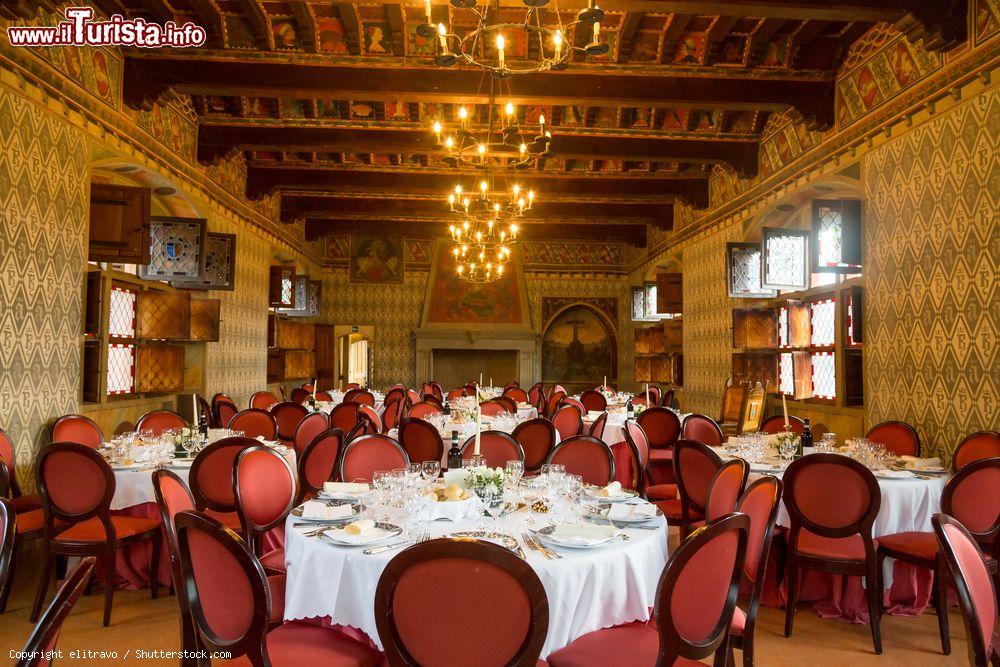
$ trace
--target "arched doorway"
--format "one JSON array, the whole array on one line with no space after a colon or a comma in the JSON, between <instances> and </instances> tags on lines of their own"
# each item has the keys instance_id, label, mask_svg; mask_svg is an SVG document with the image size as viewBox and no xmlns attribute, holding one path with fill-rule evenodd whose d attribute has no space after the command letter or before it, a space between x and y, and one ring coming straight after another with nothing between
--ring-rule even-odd
<instances>
[{"instance_id":1,"label":"arched doorway","mask_svg":"<svg viewBox=\"0 0 1000 667\"><path fill-rule=\"evenodd\" d=\"M546 385L556 383L563 385L567 390L575 391L593 387L601 383L604 377L611 379L617 377L617 338L613 324L600 312L586 304L581 303L569 305L551 318L544 332L542 342L542 380Z\"/></svg>"}]
</instances>

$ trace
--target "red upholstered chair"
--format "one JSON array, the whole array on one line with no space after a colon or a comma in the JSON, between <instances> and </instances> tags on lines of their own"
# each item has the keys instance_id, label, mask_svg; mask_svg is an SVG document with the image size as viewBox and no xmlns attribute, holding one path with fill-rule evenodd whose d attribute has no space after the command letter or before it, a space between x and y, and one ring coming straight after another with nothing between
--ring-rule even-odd
<instances>
[{"instance_id":1,"label":"red upholstered chair","mask_svg":"<svg viewBox=\"0 0 1000 667\"><path fill-rule=\"evenodd\" d=\"M480 407L482 414L488 416L498 416L504 414L509 414L506 406L496 401L486 401L481 404Z\"/></svg>"},{"instance_id":2,"label":"red upholstered chair","mask_svg":"<svg viewBox=\"0 0 1000 667\"><path fill-rule=\"evenodd\" d=\"M408 389L406 392L406 396L411 405L416 402L420 402L421 398L420 394L416 391L412 389Z\"/></svg>"},{"instance_id":3,"label":"red upholstered chair","mask_svg":"<svg viewBox=\"0 0 1000 667\"><path fill-rule=\"evenodd\" d=\"M607 400L604 395L597 391L593 390L588 390L581 393L580 400L584 407L586 412L604 412L607 408Z\"/></svg>"},{"instance_id":4,"label":"red upholstered chair","mask_svg":"<svg viewBox=\"0 0 1000 667\"><path fill-rule=\"evenodd\" d=\"M969 664L978 667L985 667L989 664L1000 665L1000 634L997 630L998 606L996 590L992 584L987 566L976 539L958 520L943 513L932 516L932 526L958 594L969 645Z\"/></svg>"},{"instance_id":5,"label":"red upholstered chair","mask_svg":"<svg viewBox=\"0 0 1000 667\"><path fill-rule=\"evenodd\" d=\"M339 465L339 475L341 480L349 482L371 482L375 471L390 471L396 468L405 467L409 464L409 457L396 440L384 434L365 434L348 441L345 446Z\"/></svg>"},{"instance_id":6,"label":"red upholstered chair","mask_svg":"<svg viewBox=\"0 0 1000 667\"><path fill-rule=\"evenodd\" d=\"M251 395L249 403L249 407L267 410L273 405L279 402L279 398L269 391L258 391Z\"/></svg>"},{"instance_id":7,"label":"red upholstered chair","mask_svg":"<svg viewBox=\"0 0 1000 667\"><path fill-rule=\"evenodd\" d=\"M671 525L680 527L681 537L685 537L694 523L704 518L707 506L710 484L716 472L722 465L722 460L711 448L697 441L681 439L676 442L674 449L674 473L677 480L678 498L655 502Z\"/></svg>"},{"instance_id":8,"label":"red upholstered chair","mask_svg":"<svg viewBox=\"0 0 1000 667\"><path fill-rule=\"evenodd\" d=\"M750 467L745 460L737 458L727 461L717 470L709 484L708 495L705 515L706 521L710 522L735 511L738 502L745 489Z\"/></svg>"},{"instance_id":9,"label":"red upholstered chair","mask_svg":"<svg viewBox=\"0 0 1000 667\"><path fill-rule=\"evenodd\" d=\"M371 429L367 432L383 432L384 426L383 427L382 417L374 407L363 404L358 404L358 411L359 419L363 421L367 420Z\"/></svg>"},{"instance_id":10,"label":"red upholstered chair","mask_svg":"<svg viewBox=\"0 0 1000 667\"><path fill-rule=\"evenodd\" d=\"M303 418L299 422L295 429L293 438L294 448L299 457L316 436L330 428L330 423L329 416L323 412L316 412L314 413L309 413Z\"/></svg>"},{"instance_id":11,"label":"red upholstered chair","mask_svg":"<svg viewBox=\"0 0 1000 667\"><path fill-rule=\"evenodd\" d=\"M441 461L444 453L444 444L441 436L436 427L422 419L412 417L401 420L399 427L399 442L408 456L410 461L416 462L433 461Z\"/></svg>"},{"instance_id":12,"label":"red upholstered chair","mask_svg":"<svg viewBox=\"0 0 1000 667\"><path fill-rule=\"evenodd\" d=\"M413 404L409 411L407 416L410 418L416 418L423 419L435 414L439 414L442 413L442 406L425 400Z\"/></svg>"},{"instance_id":13,"label":"red upholstered chair","mask_svg":"<svg viewBox=\"0 0 1000 667\"><path fill-rule=\"evenodd\" d=\"M545 412L546 416L553 417L566 395L565 391L558 391L551 394L546 400L546 405Z\"/></svg>"},{"instance_id":14,"label":"red upholstered chair","mask_svg":"<svg viewBox=\"0 0 1000 667\"><path fill-rule=\"evenodd\" d=\"M58 556L94 556L103 559L105 598L103 625L110 624L116 573L115 562L117 548L147 540L151 540L151 592L154 599L159 595L157 577L161 532L159 520L110 514L110 506L115 490L115 476L107 461L91 447L74 443L56 442L43 447L38 455L36 475L44 510L43 538L45 555L31 620L36 622L41 612Z\"/></svg>"},{"instance_id":15,"label":"red upholstered chair","mask_svg":"<svg viewBox=\"0 0 1000 667\"><path fill-rule=\"evenodd\" d=\"M661 392L659 387L655 385L648 385L648 389L649 401L652 406L660 406L661 400ZM647 391L643 390L642 392L637 392L637 395L645 396Z\"/></svg>"},{"instance_id":16,"label":"red upholstered chair","mask_svg":"<svg viewBox=\"0 0 1000 667\"><path fill-rule=\"evenodd\" d=\"M276 439L276 426L275 419L271 413L261 409L252 408L242 411L233 416L228 425L229 429L242 432L248 438L254 439L260 436L269 441Z\"/></svg>"},{"instance_id":17,"label":"red upholstered chair","mask_svg":"<svg viewBox=\"0 0 1000 667\"><path fill-rule=\"evenodd\" d=\"M877 480L869 469L850 458L837 454L814 454L792 461L784 475L784 502L790 516L786 576L788 595L786 606L785 637L791 636L802 570L810 569L836 574L866 577L871 630L875 652L881 655L882 646L879 623L881 611L882 585L872 528L880 507L881 493Z\"/></svg>"},{"instance_id":18,"label":"red upholstered chair","mask_svg":"<svg viewBox=\"0 0 1000 667\"><path fill-rule=\"evenodd\" d=\"M52 442L71 442L85 445L94 449L98 449L104 440L102 430L90 419L82 415L72 414L60 417L53 426L52 433Z\"/></svg>"},{"instance_id":19,"label":"red upholstered chair","mask_svg":"<svg viewBox=\"0 0 1000 667\"><path fill-rule=\"evenodd\" d=\"M264 666L335 665L339 667L372 667L378 663L379 655L377 651L340 633L317 625L302 623L287 623L269 632L275 600L263 568L239 536L209 517L191 511L183 512L176 517L179 549L186 601L202 648L206 651L227 653L233 660L213 660L212 664Z\"/></svg>"},{"instance_id":20,"label":"red upholstered chair","mask_svg":"<svg viewBox=\"0 0 1000 667\"><path fill-rule=\"evenodd\" d=\"M676 485L669 485L670 489L656 489L649 484L648 475L649 449L648 441L644 432L635 420L625 420L623 431L630 456L630 468L629 475L631 482L627 486L633 489L643 497L653 499L650 493L654 495L662 493L669 498L676 498ZM619 470L618 474L620 479L624 471ZM658 497L655 499L667 499Z\"/></svg>"},{"instance_id":21,"label":"red upholstered chair","mask_svg":"<svg viewBox=\"0 0 1000 667\"><path fill-rule=\"evenodd\" d=\"M546 593L534 569L511 551L485 541L442 538L417 544L398 553L383 570L375 594L375 620L389 665L420 665L424 667L442 667L484 665L536 666L545 639L549 615ZM489 590L490 613L482 614L482 594ZM460 619L461 634L457 637L455 619ZM446 581L457 585L440 586Z\"/></svg>"},{"instance_id":22,"label":"red upholstered chair","mask_svg":"<svg viewBox=\"0 0 1000 667\"><path fill-rule=\"evenodd\" d=\"M315 397L316 401L325 402L332 402L333 398L331 393L327 391L319 391L315 393Z\"/></svg>"},{"instance_id":23,"label":"red upholstered chair","mask_svg":"<svg viewBox=\"0 0 1000 667\"><path fill-rule=\"evenodd\" d=\"M304 386L292 389L290 401L301 405L303 403L307 400L311 392L311 388L307 390Z\"/></svg>"},{"instance_id":24,"label":"red upholstered chair","mask_svg":"<svg viewBox=\"0 0 1000 667\"><path fill-rule=\"evenodd\" d=\"M275 404L271 408L270 413L274 418L277 429L277 437L284 444L289 445L294 442L295 433L299 424L309 413L309 409L299 403L293 402L280 402Z\"/></svg>"},{"instance_id":25,"label":"red upholstered chair","mask_svg":"<svg viewBox=\"0 0 1000 667\"><path fill-rule=\"evenodd\" d=\"M460 387L453 389L449 391L447 398L448 402L453 402L464 396L464 389Z\"/></svg>"},{"instance_id":26,"label":"red upholstered chair","mask_svg":"<svg viewBox=\"0 0 1000 667\"><path fill-rule=\"evenodd\" d=\"M514 400L509 397L505 396L501 396L492 400L504 406L508 413L516 415L517 411L517 404Z\"/></svg>"},{"instance_id":27,"label":"red upholstered chair","mask_svg":"<svg viewBox=\"0 0 1000 667\"><path fill-rule=\"evenodd\" d=\"M345 391L348 391L352 389L357 389L361 388L361 384L354 382L350 382L345 385Z\"/></svg>"},{"instance_id":28,"label":"red upholstered chair","mask_svg":"<svg viewBox=\"0 0 1000 667\"><path fill-rule=\"evenodd\" d=\"M567 473L581 476L586 484L604 486L610 483L615 477L615 465L613 453L608 445L602 441L590 436L580 435L562 440L551 452L546 462L565 465Z\"/></svg>"},{"instance_id":29,"label":"red upholstered chair","mask_svg":"<svg viewBox=\"0 0 1000 667\"><path fill-rule=\"evenodd\" d=\"M0 429L0 462L7 467L8 477L9 495L15 512L27 512L41 507L41 500L37 494L23 495L19 486L16 475L16 456L12 440L3 429Z\"/></svg>"},{"instance_id":30,"label":"red upholstered chair","mask_svg":"<svg viewBox=\"0 0 1000 667\"><path fill-rule=\"evenodd\" d=\"M887 450L898 456L908 455L920 457L920 444L918 434L912 426L900 421L885 421L876 425L869 430L865 437L870 440L884 445Z\"/></svg>"},{"instance_id":31,"label":"red upholstered chair","mask_svg":"<svg viewBox=\"0 0 1000 667\"><path fill-rule=\"evenodd\" d=\"M599 416L591 425L587 434L602 440L608 416L608 413L604 412L599 415Z\"/></svg>"},{"instance_id":32,"label":"red upholstered chair","mask_svg":"<svg viewBox=\"0 0 1000 667\"><path fill-rule=\"evenodd\" d=\"M949 479L941 495L941 508L944 513L954 517L970 530L984 550L992 555L989 567L997 572L1000 553L1000 458L978 460L966 465ZM948 655L951 651L947 612L947 581L942 572L937 539L933 532L914 531L885 535L879 538L877 551L880 568L884 558L889 557L932 571L935 577L935 586L932 601L937 613L943 654Z\"/></svg>"},{"instance_id":33,"label":"red upholstered chair","mask_svg":"<svg viewBox=\"0 0 1000 667\"><path fill-rule=\"evenodd\" d=\"M259 441L246 437L231 437L221 439L205 447L195 458L190 468L188 485L195 500L195 509L208 513L233 530L241 530L241 525L236 510L236 502L233 493L233 470L235 461L240 452L249 447L258 445Z\"/></svg>"},{"instance_id":34,"label":"red upholstered chair","mask_svg":"<svg viewBox=\"0 0 1000 667\"><path fill-rule=\"evenodd\" d=\"M545 394L544 385L539 382L531 386L528 391L528 402L534 405L536 405L545 398Z\"/></svg>"},{"instance_id":35,"label":"red upholstered chair","mask_svg":"<svg viewBox=\"0 0 1000 667\"><path fill-rule=\"evenodd\" d=\"M1000 457L1000 432L992 431L979 431L965 437L958 446L953 454L952 463L953 471L956 472L969 463L985 458Z\"/></svg>"},{"instance_id":36,"label":"red upholstered chair","mask_svg":"<svg viewBox=\"0 0 1000 667\"><path fill-rule=\"evenodd\" d=\"M337 466L344 441L344 433L339 429L333 428L318 434L298 458L299 501L312 496L322 490L324 483L335 480L337 472Z\"/></svg>"},{"instance_id":37,"label":"red upholstered chair","mask_svg":"<svg viewBox=\"0 0 1000 667\"><path fill-rule=\"evenodd\" d=\"M155 410L143 414L136 423L135 430L139 431L147 429L152 430L155 436L161 435L165 430L172 429L184 428L188 426L187 420L179 414L174 411L168 410Z\"/></svg>"},{"instance_id":38,"label":"red upholstered chair","mask_svg":"<svg viewBox=\"0 0 1000 667\"><path fill-rule=\"evenodd\" d=\"M15 663L15 667L48 667L52 661L45 656L56 650L56 645L63 624L75 605L86 589L96 564L96 557L86 557L69 574L57 591L55 597L38 622L20 653L22 657Z\"/></svg>"},{"instance_id":39,"label":"red upholstered chair","mask_svg":"<svg viewBox=\"0 0 1000 667\"><path fill-rule=\"evenodd\" d=\"M350 391L345 394L344 401L352 401L371 406L375 406L376 401L374 395L370 391L363 389L356 389ZM386 401L389 400L387 396Z\"/></svg>"},{"instance_id":40,"label":"red upholstered chair","mask_svg":"<svg viewBox=\"0 0 1000 667\"><path fill-rule=\"evenodd\" d=\"M23 510L18 509L16 499L12 501L5 499L0 493L0 499L7 503L9 523L0 524L0 536L8 530L12 531L12 536L10 540L3 539L0 543L0 614L5 610L14 575L18 545L25 540L41 539L44 520L43 509L31 507ZM10 477L5 464L0 459L0 486L4 486L4 481ZM7 553L6 559L3 553ZM9 552L4 551L9 548Z\"/></svg>"},{"instance_id":41,"label":"red upholstered chair","mask_svg":"<svg viewBox=\"0 0 1000 667\"><path fill-rule=\"evenodd\" d=\"M529 402L529 397L526 391L518 386L510 386L503 390L503 396L508 397L516 403L525 403Z\"/></svg>"},{"instance_id":42,"label":"red upholstered chair","mask_svg":"<svg viewBox=\"0 0 1000 667\"><path fill-rule=\"evenodd\" d=\"M769 416L762 421L758 429L759 432L770 434L777 434L785 431L785 419L784 415L779 414ZM799 434L803 433L805 429L805 424L803 420L790 414L788 417L788 429L793 432Z\"/></svg>"},{"instance_id":43,"label":"red upholstered chair","mask_svg":"<svg viewBox=\"0 0 1000 667\"><path fill-rule=\"evenodd\" d=\"M4 609L12 578L12 569L16 536L16 514L12 502L4 497L0 497L0 606L0 612ZM0 475L4 469L0 467Z\"/></svg>"},{"instance_id":44,"label":"red upholstered chair","mask_svg":"<svg viewBox=\"0 0 1000 667\"><path fill-rule=\"evenodd\" d=\"M296 474L285 458L266 445L258 445L244 450L238 455L234 465L233 488L237 511L249 547L266 569L280 572L285 570L284 549L280 548L264 554L262 550L264 533L282 525L297 500Z\"/></svg>"},{"instance_id":45,"label":"red upholstered chair","mask_svg":"<svg viewBox=\"0 0 1000 667\"><path fill-rule=\"evenodd\" d=\"M407 398L399 398L399 399L387 402L381 414L382 426L382 432L387 434L389 430L397 427L400 420L406 412L410 404Z\"/></svg>"},{"instance_id":46,"label":"red upholstered chair","mask_svg":"<svg viewBox=\"0 0 1000 667\"><path fill-rule=\"evenodd\" d=\"M349 432L357 425L360 420L359 413L360 404L352 401L344 401L333 408L330 414L330 426L333 428L339 428L345 433Z\"/></svg>"},{"instance_id":47,"label":"red upholstered chair","mask_svg":"<svg viewBox=\"0 0 1000 667\"><path fill-rule=\"evenodd\" d=\"M389 389L384 396L383 403L388 403L392 401L399 400L408 397L408 393L406 387L398 383Z\"/></svg>"},{"instance_id":48,"label":"red upholstered chair","mask_svg":"<svg viewBox=\"0 0 1000 667\"><path fill-rule=\"evenodd\" d=\"M742 568L743 590L749 590L749 596L735 609L730 638L730 648L742 649L744 667L754 667L754 644L756 620L763 588L769 554L782 492L782 481L775 477L764 476L752 483L741 496L736 507L737 512L747 515L750 521L746 554Z\"/></svg>"},{"instance_id":49,"label":"red upholstered chair","mask_svg":"<svg viewBox=\"0 0 1000 667\"><path fill-rule=\"evenodd\" d=\"M480 436L480 452L489 467L505 467L507 461L514 460L524 461L524 452L521 446L512 435L501 431L489 430L482 432ZM466 440L462 447L462 459L471 459L475 449L475 434Z\"/></svg>"},{"instance_id":50,"label":"red upholstered chair","mask_svg":"<svg viewBox=\"0 0 1000 667\"><path fill-rule=\"evenodd\" d=\"M217 395L213 400L214 410L216 422L221 428L228 428L231 420L239 413L239 410L233 401L226 397Z\"/></svg>"},{"instance_id":51,"label":"red upholstered chair","mask_svg":"<svg viewBox=\"0 0 1000 667\"><path fill-rule=\"evenodd\" d=\"M675 391L672 389L668 389L670 390L665 391L660 399L659 404L662 407L672 407L674 402L675 395Z\"/></svg>"},{"instance_id":52,"label":"red upholstered chair","mask_svg":"<svg viewBox=\"0 0 1000 667\"><path fill-rule=\"evenodd\" d=\"M553 423L544 417L539 417L521 423L516 426L511 434L521 446L524 453L525 473L531 473L537 472L547 459L556 442L556 432Z\"/></svg>"},{"instance_id":53,"label":"red upholstered chair","mask_svg":"<svg viewBox=\"0 0 1000 667\"><path fill-rule=\"evenodd\" d=\"M644 410L637 416L636 420L646 434L650 449L649 465L654 468L665 468L665 479L667 483L674 481L672 472L673 464L673 445L680 436L681 428L679 417L671 409L660 407L651 407Z\"/></svg>"},{"instance_id":54,"label":"red upholstered chair","mask_svg":"<svg viewBox=\"0 0 1000 667\"><path fill-rule=\"evenodd\" d=\"M562 440L579 435L583 432L582 413L575 405L563 405L556 410L552 418L552 421Z\"/></svg>"},{"instance_id":55,"label":"red upholstered chair","mask_svg":"<svg viewBox=\"0 0 1000 667\"><path fill-rule=\"evenodd\" d=\"M682 425L681 434L681 438L697 441L709 446L720 446L723 442L723 434L721 429L717 422L711 418L702 414L693 413L686 416Z\"/></svg>"},{"instance_id":56,"label":"red upholstered chair","mask_svg":"<svg viewBox=\"0 0 1000 667\"><path fill-rule=\"evenodd\" d=\"M547 661L551 667L660 666L702 665L697 661L715 654L714 665L725 665L727 656L726 645L739 591L741 569L744 563L750 519L744 515L732 514L697 530L673 552L659 580L654 609L656 623L634 622L585 634L565 647L549 655Z\"/></svg>"}]
</instances>

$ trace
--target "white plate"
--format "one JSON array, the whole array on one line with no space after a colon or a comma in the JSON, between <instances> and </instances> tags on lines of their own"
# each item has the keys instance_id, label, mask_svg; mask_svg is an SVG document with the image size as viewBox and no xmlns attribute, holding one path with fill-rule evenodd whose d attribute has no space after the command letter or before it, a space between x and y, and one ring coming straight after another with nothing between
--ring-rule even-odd
<instances>
[{"instance_id":1,"label":"white plate","mask_svg":"<svg viewBox=\"0 0 1000 667\"><path fill-rule=\"evenodd\" d=\"M951 470L943 467L928 467L926 468L907 468L908 471L918 474L928 474L935 475L950 474Z\"/></svg>"},{"instance_id":2,"label":"white plate","mask_svg":"<svg viewBox=\"0 0 1000 667\"><path fill-rule=\"evenodd\" d=\"M605 521L612 521L616 523L631 524L639 524L646 523L662 516L662 512L657 507L655 515L649 516L645 516L634 514L630 514L624 517L619 518L609 519L608 515L610 511L610 506L603 508L587 508L591 510L597 509L597 512L588 512L589 517Z\"/></svg>"},{"instance_id":3,"label":"white plate","mask_svg":"<svg viewBox=\"0 0 1000 667\"><path fill-rule=\"evenodd\" d=\"M763 463L752 463L748 465L751 472L764 472L769 473L782 472L786 469L784 465Z\"/></svg>"},{"instance_id":4,"label":"white plate","mask_svg":"<svg viewBox=\"0 0 1000 667\"><path fill-rule=\"evenodd\" d=\"M339 500L344 501L357 500L372 495L375 491L372 489L367 492L361 493L331 493L323 491L319 491L317 494L317 498L324 500Z\"/></svg>"},{"instance_id":5,"label":"white plate","mask_svg":"<svg viewBox=\"0 0 1000 667\"><path fill-rule=\"evenodd\" d=\"M600 488L589 488L584 491L584 496L592 500L612 503L623 502L635 499L639 496L635 491L624 489L617 495L613 496L603 496L599 494Z\"/></svg>"},{"instance_id":6,"label":"white plate","mask_svg":"<svg viewBox=\"0 0 1000 667\"><path fill-rule=\"evenodd\" d=\"M308 517L303 516L303 507L299 506L292 509L290 513L293 517L306 522L329 523L339 523L352 521L360 516L360 505L352 505L352 514L347 516L334 518Z\"/></svg>"},{"instance_id":7,"label":"white plate","mask_svg":"<svg viewBox=\"0 0 1000 667\"><path fill-rule=\"evenodd\" d=\"M552 525L541 528L533 533L543 541L552 545L565 548L580 549L587 549L600 548L618 541L618 530L608 525L608 537L599 541L591 543L587 543L563 540L558 537L553 537L553 533L555 526ZM594 528L601 528L595 525Z\"/></svg>"},{"instance_id":8,"label":"white plate","mask_svg":"<svg viewBox=\"0 0 1000 667\"><path fill-rule=\"evenodd\" d=\"M170 467L186 468L191 466L195 460L192 458L190 459L174 459L169 463Z\"/></svg>"},{"instance_id":9,"label":"white plate","mask_svg":"<svg viewBox=\"0 0 1000 667\"><path fill-rule=\"evenodd\" d=\"M340 546L368 546L402 535L402 528L394 524L379 522L364 535L346 537L345 528L335 528L321 532L320 537L333 544Z\"/></svg>"},{"instance_id":10,"label":"white plate","mask_svg":"<svg viewBox=\"0 0 1000 667\"><path fill-rule=\"evenodd\" d=\"M878 479L898 480L903 480L916 478L914 472L907 470L878 470L872 472Z\"/></svg>"}]
</instances>

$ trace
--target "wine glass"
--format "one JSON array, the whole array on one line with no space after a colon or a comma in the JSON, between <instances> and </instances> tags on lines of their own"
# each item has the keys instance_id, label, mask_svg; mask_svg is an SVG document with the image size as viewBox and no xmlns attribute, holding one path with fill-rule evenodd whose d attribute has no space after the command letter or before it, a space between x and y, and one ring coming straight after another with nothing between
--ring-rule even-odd
<instances>
[{"instance_id":1,"label":"wine glass","mask_svg":"<svg viewBox=\"0 0 1000 667\"><path fill-rule=\"evenodd\" d=\"M783 460L790 461L793 457L797 450L795 439L787 438L780 441L780 445L779 449L780 455Z\"/></svg>"},{"instance_id":2,"label":"wine glass","mask_svg":"<svg viewBox=\"0 0 1000 667\"><path fill-rule=\"evenodd\" d=\"M524 473L524 462L520 460L510 460L506 462L505 473L507 478L510 479L512 485L516 486Z\"/></svg>"},{"instance_id":3,"label":"wine glass","mask_svg":"<svg viewBox=\"0 0 1000 667\"><path fill-rule=\"evenodd\" d=\"M423 461L421 465L421 474L425 482L429 485L435 483L438 479L440 475L441 467L440 461L434 460Z\"/></svg>"},{"instance_id":4,"label":"wine glass","mask_svg":"<svg viewBox=\"0 0 1000 667\"><path fill-rule=\"evenodd\" d=\"M408 482L409 488L415 488L422 474L422 466L420 463L412 462L407 465L407 470L406 474Z\"/></svg>"},{"instance_id":5,"label":"wine glass","mask_svg":"<svg viewBox=\"0 0 1000 667\"><path fill-rule=\"evenodd\" d=\"M502 490L491 483L480 488L478 491L485 512L491 516L494 520L494 532L496 528L496 519L504 512L504 499ZM484 522L479 530L485 530Z\"/></svg>"}]
</instances>

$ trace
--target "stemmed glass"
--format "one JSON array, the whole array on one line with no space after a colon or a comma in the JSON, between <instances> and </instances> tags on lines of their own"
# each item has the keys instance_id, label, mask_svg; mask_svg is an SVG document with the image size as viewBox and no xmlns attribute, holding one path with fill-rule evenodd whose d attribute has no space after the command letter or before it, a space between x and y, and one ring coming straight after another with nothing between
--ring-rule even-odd
<instances>
[{"instance_id":1,"label":"stemmed glass","mask_svg":"<svg viewBox=\"0 0 1000 667\"><path fill-rule=\"evenodd\" d=\"M790 461L794 456L797 450L796 440L791 438L787 438L782 440L781 439L779 450L780 455L783 460Z\"/></svg>"},{"instance_id":2,"label":"stemmed glass","mask_svg":"<svg viewBox=\"0 0 1000 667\"><path fill-rule=\"evenodd\" d=\"M422 466L420 463L412 462L408 464L406 475L409 489L415 489L421 477L422 471Z\"/></svg>"},{"instance_id":3,"label":"stemmed glass","mask_svg":"<svg viewBox=\"0 0 1000 667\"><path fill-rule=\"evenodd\" d=\"M510 480L511 484L515 486L518 484L524 473L524 462L520 460L510 460L506 462L505 471L505 477Z\"/></svg>"},{"instance_id":4,"label":"stemmed glass","mask_svg":"<svg viewBox=\"0 0 1000 667\"><path fill-rule=\"evenodd\" d=\"M373 519L377 522L384 518L388 501L389 488L391 484L390 475L388 471L381 470L373 472L372 482L376 493L372 507L375 515Z\"/></svg>"},{"instance_id":5,"label":"stemmed glass","mask_svg":"<svg viewBox=\"0 0 1000 667\"><path fill-rule=\"evenodd\" d=\"M439 478L441 467L440 461L434 460L423 461L421 465L421 474L425 483L429 485L435 483Z\"/></svg>"},{"instance_id":6,"label":"stemmed glass","mask_svg":"<svg viewBox=\"0 0 1000 667\"><path fill-rule=\"evenodd\" d=\"M494 532L496 529L496 519L504 512L504 495L501 489L491 484L479 488L478 493L484 509L494 520ZM485 531L485 523L481 519L479 530Z\"/></svg>"}]
</instances>

